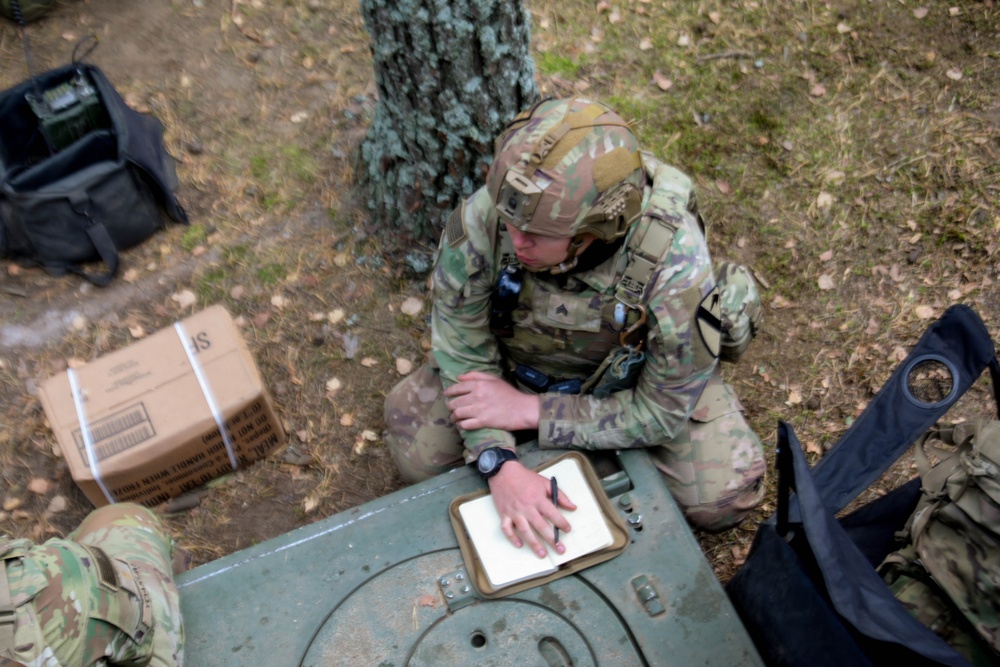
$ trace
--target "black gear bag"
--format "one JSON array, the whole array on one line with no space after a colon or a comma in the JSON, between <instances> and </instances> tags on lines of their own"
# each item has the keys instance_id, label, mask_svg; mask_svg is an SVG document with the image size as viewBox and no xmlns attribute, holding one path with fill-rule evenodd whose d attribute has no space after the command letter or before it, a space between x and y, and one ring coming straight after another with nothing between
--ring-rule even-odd
<instances>
[{"instance_id":1,"label":"black gear bag","mask_svg":"<svg viewBox=\"0 0 1000 667\"><path fill-rule=\"evenodd\" d=\"M99 68L78 62L47 71L0 93L0 255L40 266L56 276L72 271L101 286L109 283L118 270L118 251L134 246L164 227L165 215L176 222L187 223L187 215L174 196L177 180L173 159L163 145L163 127L155 117L137 112L127 106ZM107 271L95 274L85 271L81 264L102 261Z\"/></svg>"},{"instance_id":2,"label":"black gear bag","mask_svg":"<svg viewBox=\"0 0 1000 667\"><path fill-rule=\"evenodd\" d=\"M749 556L725 589L766 663L771 666L968 665L967 661L917 620L901 604L875 570L886 555L895 549L894 534L905 525L920 496L920 479L916 479L839 519L835 516L875 481L975 383L989 367L994 399L1000 407L1000 371L992 339L977 314L966 306L952 306L927 331L853 424L811 471L790 425L779 422L777 460L779 489L777 513L759 526Z\"/></svg>"}]
</instances>

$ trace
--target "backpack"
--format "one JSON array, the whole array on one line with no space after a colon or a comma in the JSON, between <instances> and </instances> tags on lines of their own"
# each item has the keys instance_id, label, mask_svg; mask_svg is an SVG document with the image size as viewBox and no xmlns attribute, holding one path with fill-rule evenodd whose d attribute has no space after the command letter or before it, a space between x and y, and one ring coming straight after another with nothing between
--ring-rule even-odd
<instances>
[{"instance_id":1,"label":"backpack","mask_svg":"<svg viewBox=\"0 0 1000 667\"><path fill-rule=\"evenodd\" d=\"M952 643L961 645L971 662L978 664L993 651L1000 651L1000 464L1000 421L990 420L973 424L967 423L930 430L917 444L914 454L921 479L921 497L904 530L908 545L887 557L881 568L884 577L904 604L916 617ZM991 648L977 647L976 635ZM938 461L932 465L927 450L937 456Z\"/></svg>"},{"instance_id":2,"label":"backpack","mask_svg":"<svg viewBox=\"0 0 1000 667\"><path fill-rule=\"evenodd\" d=\"M107 285L118 270L118 251L136 245L164 226L162 212L175 222L188 223L186 214L174 196L177 180L173 159L163 146L163 127L157 119L129 108L99 68L79 61L38 75L0 93L0 255L40 266L55 276L73 272L98 285ZM97 274L84 271L82 263L103 261L107 272Z\"/></svg>"}]
</instances>

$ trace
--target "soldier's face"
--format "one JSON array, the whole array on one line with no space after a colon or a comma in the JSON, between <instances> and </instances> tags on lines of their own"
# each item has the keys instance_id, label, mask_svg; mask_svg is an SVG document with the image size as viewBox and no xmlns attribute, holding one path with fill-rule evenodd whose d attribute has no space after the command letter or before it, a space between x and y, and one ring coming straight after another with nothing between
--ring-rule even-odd
<instances>
[{"instance_id":1,"label":"soldier's face","mask_svg":"<svg viewBox=\"0 0 1000 667\"><path fill-rule=\"evenodd\" d=\"M544 236L528 232L521 232L509 224L507 229L519 261L527 268L537 270L556 266L567 259L571 238L560 238Z\"/></svg>"}]
</instances>

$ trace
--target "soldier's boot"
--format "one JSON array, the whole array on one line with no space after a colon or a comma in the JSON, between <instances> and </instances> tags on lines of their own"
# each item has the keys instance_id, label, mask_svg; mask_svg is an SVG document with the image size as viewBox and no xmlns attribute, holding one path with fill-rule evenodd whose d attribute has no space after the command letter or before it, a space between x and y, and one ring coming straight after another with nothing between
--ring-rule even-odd
<instances>
[{"instance_id":1,"label":"soldier's boot","mask_svg":"<svg viewBox=\"0 0 1000 667\"><path fill-rule=\"evenodd\" d=\"M723 261L716 267L716 278L721 295L722 331L720 358L724 361L735 363L741 357L760 328L763 316L763 310L758 289L749 269L742 265Z\"/></svg>"}]
</instances>

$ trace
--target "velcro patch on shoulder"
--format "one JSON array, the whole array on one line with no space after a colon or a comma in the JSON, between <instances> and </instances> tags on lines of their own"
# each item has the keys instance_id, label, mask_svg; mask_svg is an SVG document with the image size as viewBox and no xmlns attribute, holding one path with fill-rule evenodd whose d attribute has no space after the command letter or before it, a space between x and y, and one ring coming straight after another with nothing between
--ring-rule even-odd
<instances>
[{"instance_id":1,"label":"velcro patch on shoulder","mask_svg":"<svg viewBox=\"0 0 1000 667\"><path fill-rule=\"evenodd\" d=\"M468 234L464 222L464 202L455 208L450 215L446 227L446 237L450 246L455 247L460 243L467 238Z\"/></svg>"},{"instance_id":2,"label":"velcro patch on shoulder","mask_svg":"<svg viewBox=\"0 0 1000 667\"><path fill-rule=\"evenodd\" d=\"M698 330L705 347L714 358L718 358L720 352L722 327L721 318L721 298L718 287L713 287L712 291L704 297L698 307L696 314L696 321Z\"/></svg>"}]
</instances>

